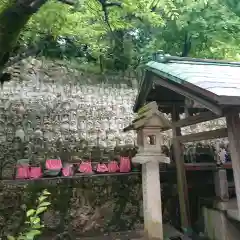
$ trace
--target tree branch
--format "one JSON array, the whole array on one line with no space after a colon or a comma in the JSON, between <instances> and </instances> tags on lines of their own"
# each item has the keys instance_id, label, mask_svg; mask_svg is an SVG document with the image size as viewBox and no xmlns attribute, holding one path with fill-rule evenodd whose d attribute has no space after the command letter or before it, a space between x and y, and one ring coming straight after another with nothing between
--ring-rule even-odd
<instances>
[{"instance_id":1,"label":"tree branch","mask_svg":"<svg viewBox=\"0 0 240 240\"><path fill-rule=\"evenodd\" d=\"M73 6L76 4L76 0L58 0L58 1L68 5Z\"/></svg>"},{"instance_id":2,"label":"tree branch","mask_svg":"<svg viewBox=\"0 0 240 240\"><path fill-rule=\"evenodd\" d=\"M105 6L108 7L113 7L114 6L122 8L122 3L114 2L110 2L112 3L105 3Z\"/></svg>"},{"instance_id":3,"label":"tree branch","mask_svg":"<svg viewBox=\"0 0 240 240\"><path fill-rule=\"evenodd\" d=\"M27 23L31 16L39 10L48 0L18 0L11 3L11 4L6 6L6 8L1 11L0 16L0 73L9 60L11 54L21 31ZM76 0L57 0L60 2L70 5L74 5Z\"/></svg>"}]
</instances>

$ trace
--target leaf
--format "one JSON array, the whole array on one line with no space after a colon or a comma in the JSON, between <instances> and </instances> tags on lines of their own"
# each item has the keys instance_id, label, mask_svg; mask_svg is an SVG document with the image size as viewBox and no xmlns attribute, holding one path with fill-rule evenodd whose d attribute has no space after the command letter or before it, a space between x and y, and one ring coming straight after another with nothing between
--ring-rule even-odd
<instances>
[{"instance_id":1,"label":"leaf","mask_svg":"<svg viewBox=\"0 0 240 240\"><path fill-rule=\"evenodd\" d=\"M44 207L51 205L51 203L49 202L43 202L37 206L39 207L37 208Z\"/></svg>"},{"instance_id":2,"label":"leaf","mask_svg":"<svg viewBox=\"0 0 240 240\"><path fill-rule=\"evenodd\" d=\"M35 222L37 218L40 218L36 216L32 216L34 217L30 217L30 223L31 225L35 223L33 222Z\"/></svg>"},{"instance_id":3,"label":"leaf","mask_svg":"<svg viewBox=\"0 0 240 240\"><path fill-rule=\"evenodd\" d=\"M46 189L43 191L43 195L51 195L51 193L49 193Z\"/></svg>"},{"instance_id":4,"label":"leaf","mask_svg":"<svg viewBox=\"0 0 240 240\"><path fill-rule=\"evenodd\" d=\"M36 236L32 235L28 235L27 233L26 238L26 240L34 240L34 237Z\"/></svg>"},{"instance_id":5,"label":"leaf","mask_svg":"<svg viewBox=\"0 0 240 240\"><path fill-rule=\"evenodd\" d=\"M34 229L39 229L44 228L44 225L42 225L39 223L38 223L34 225L33 228Z\"/></svg>"},{"instance_id":6,"label":"leaf","mask_svg":"<svg viewBox=\"0 0 240 240\"><path fill-rule=\"evenodd\" d=\"M25 237L26 236L22 236L22 235L18 237L17 240L26 240Z\"/></svg>"},{"instance_id":7,"label":"leaf","mask_svg":"<svg viewBox=\"0 0 240 240\"><path fill-rule=\"evenodd\" d=\"M34 213L35 215L36 210L32 209L31 209L27 211L26 216L29 217L33 215Z\"/></svg>"},{"instance_id":8,"label":"leaf","mask_svg":"<svg viewBox=\"0 0 240 240\"><path fill-rule=\"evenodd\" d=\"M15 240L15 237L11 236L8 235L7 238L9 240Z\"/></svg>"},{"instance_id":9,"label":"leaf","mask_svg":"<svg viewBox=\"0 0 240 240\"><path fill-rule=\"evenodd\" d=\"M26 234L26 236L27 240L33 240L35 236L42 234L41 233L41 231L37 230L32 230Z\"/></svg>"},{"instance_id":10,"label":"leaf","mask_svg":"<svg viewBox=\"0 0 240 240\"><path fill-rule=\"evenodd\" d=\"M40 219L41 218L37 217L31 222L35 225L37 224L40 223Z\"/></svg>"},{"instance_id":11,"label":"leaf","mask_svg":"<svg viewBox=\"0 0 240 240\"><path fill-rule=\"evenodd\" d=\"M40 203L44 201L44 200L48 198L47 196L40 196L38 199L38 200Z\"/></svg>"},{"instance_id":12,"label":"leaf","mask_svg":"<svg viewBox=\"0 0 240 240\"><path fill-rule=\"evenodd\" d=\"M46 210L47 210L47 207L41 207L37 209L36 214L37 215L41 214L42 213Z\"/></svg>"}]
</instances>

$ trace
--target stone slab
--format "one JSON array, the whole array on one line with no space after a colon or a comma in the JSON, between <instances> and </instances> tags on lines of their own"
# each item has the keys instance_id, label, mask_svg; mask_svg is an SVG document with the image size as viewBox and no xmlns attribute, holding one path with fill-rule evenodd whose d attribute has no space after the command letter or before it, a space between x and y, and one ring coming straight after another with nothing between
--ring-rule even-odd
<instances>
[{"instance_id":1,"label":"stone slab","mask_svg":"<svg viewBox=\"0 0 240 240\"><path fill-rule=\"evenodd\" d=\"M85 237L77 238L77 240L146 240L146 238L144 236L144 231L142 230L138 230L134 231L120 232L114 233L110 233L106 235L91 237ZM169 224L163 224L164 238L165 239L172 237L182 237L182 240L189 240L191 239L185 236L180 232L174 228L174 227Z\"/></svg>"}]
</instances>

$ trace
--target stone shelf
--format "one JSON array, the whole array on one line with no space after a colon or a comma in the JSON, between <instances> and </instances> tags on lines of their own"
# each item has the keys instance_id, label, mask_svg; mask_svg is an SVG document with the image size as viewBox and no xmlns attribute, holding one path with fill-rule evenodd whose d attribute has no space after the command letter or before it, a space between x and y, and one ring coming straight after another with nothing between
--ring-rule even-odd
<instances>
[{"instance_id":1,"label":"stone shelf","mask_svg":"<svg viewBox=\"0 0 240 240\"><path fill-rule=\"evenodd\" d=\"M112 173L92 174L81 174L70 177L51 177L47 178L29 179L25 179L5 180L0 180L0 185L22 185L40 182L45 183L52 185L57 185L57 184L74 182L78 183L79 182L80 184L81 179L86 178L92 178L101 177L112 176L110 177L119 176L125 176L138 175L142 173L140 172L130 172L128 173Z\"/></svg>"},{"instance_id":2,"label":"stone shelf","mask_svg":"<svg viewBox=\"0 0 240 240\"><path fill-rule=\"evenodd\" d=\"M235 209L231 209L227 210L227 213L228 217L236 221L240 222L240 217L238 215L238 211L237 206Z\"/></svg>"},{"instance_id":3,"label":"stone shelf","mask_svg":"<svg viewBox=\"0 0 240 240\"><path fill-rule=\"evenodd\" d=\"M7 185L5 184L16 185L22 185L32 183L40 182L47 183L47 182L51 185L62 183L73 182L80 182L82 178L89 178L104 177L108 176L112 177L117 176L126 176L137 175L141 174L140 170L135 172L123 173L109 173L87 174L80 174L70 177L53 177L34 179L20 179L4 180L0 180L0 185L2 184ZM185 163L185 167L187 171L213 171L217 169L215 164L213 163ZM175 171L175 164L171 164L166 167L167 168L164 167L160 169L161 174L174 173ZM227 163L222 166L222 167L226 169L232 169L231 163ZM229 183L229 187L234 187L234 183Z\"/></svg>"},{"instance_id":4,"label":"stone shelf","mask_svg":"<svg viewBox=\"0 0 240 240\"><path fill-rule=\"evenodd\" d=\"M133 231L123 232L118 232L102 235L104 236L85 237L77 238L77 240L110 240L114 239L119 240L142 240L146 239L144 236L144 231L142 230L137 230ZM184 235L172 226L169 224L163 224L164 238L165 240L172 238L179 239L181 239L176 237L182 237L180 238L186 240L190 240L190 238L189 237ZM46 239L49 240L51 239Z\"/></svg>"}]
</instances>

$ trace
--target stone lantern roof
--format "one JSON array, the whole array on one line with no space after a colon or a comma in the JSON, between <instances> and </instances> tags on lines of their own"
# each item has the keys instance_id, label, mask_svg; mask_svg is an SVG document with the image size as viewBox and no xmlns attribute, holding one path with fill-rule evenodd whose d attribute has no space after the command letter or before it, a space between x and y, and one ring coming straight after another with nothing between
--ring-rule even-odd
<instances>
[{"instance_id":1,"label":"stone lantern roof","mask_svg":"<svg viewBox=\"0 0 240 240\"><path fill-rule=\"evenodd\" d=\"M137 130L143 128L158 128L162 130L162 131L169 130L171 127L171 122L158 110L158 106L156 102L149 102L151 103L147 104L140 109L137 116L128 127L124 128L124 130L125 132L131 130Z\"/></svg>"}]
</instances>

